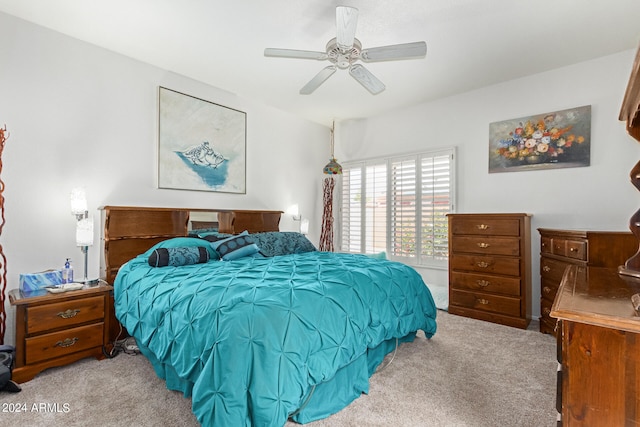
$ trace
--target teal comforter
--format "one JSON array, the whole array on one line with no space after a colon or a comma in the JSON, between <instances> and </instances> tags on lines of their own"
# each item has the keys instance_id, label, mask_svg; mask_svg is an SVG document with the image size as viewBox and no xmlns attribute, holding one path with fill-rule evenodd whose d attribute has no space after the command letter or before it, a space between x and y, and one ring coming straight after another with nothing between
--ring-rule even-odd
<instances>
[{"instance_id":1,"label":"teal comforter","mask_svg":"<svg viewBox=\"0 0 640 427\"><path fill-rule=\"evenodd\" d=\"M244 258L234 261L210 261L203 264L175 267L150 268L145 253L127 263L119 270L114 287L116 316L152 363L157 374L166 380L168 388L178 390L191 397L193 411L202 426L283 426L289 417L302 423L325 417L340 410L368 389L368 379L387 352L392 351L398 338L400 342L413 339L416 330L423 330L429 339L436 331L436 309L429 291L416 270L399 263L357 255L322 252L310 252L269 258Z\"/></svg>"}]
</instances>

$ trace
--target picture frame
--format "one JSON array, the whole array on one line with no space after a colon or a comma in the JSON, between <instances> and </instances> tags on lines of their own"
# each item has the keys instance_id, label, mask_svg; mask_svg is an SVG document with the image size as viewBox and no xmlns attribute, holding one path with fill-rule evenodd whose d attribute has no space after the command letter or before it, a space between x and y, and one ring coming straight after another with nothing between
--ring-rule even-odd
<instances>
[{"instance_id":1,"label":"picture frame","mask_svg":"<svg viewBox=\"0 0 640 427\"><path fill-rule=\"evenodd\" d=\"M578 167L590 166L591 123L591 105L491 123L489 127L489 173Z\"/></svg>"},{"instance_id":2,"label":"picture frame","mask_svg":"<svg viewBox=\"0 0 640 427\"><path fill-rule=\"evenodd\" d=\"M217 192L246 194L246 113L235 109L160 86L158 92L158 188Z\"/></svg>"}]
</instances>

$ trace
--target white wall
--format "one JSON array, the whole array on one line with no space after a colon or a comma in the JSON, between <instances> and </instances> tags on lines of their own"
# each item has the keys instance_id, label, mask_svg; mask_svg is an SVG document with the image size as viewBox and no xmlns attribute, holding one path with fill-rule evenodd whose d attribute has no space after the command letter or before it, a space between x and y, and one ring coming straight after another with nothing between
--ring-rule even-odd
<instances>
[{"instance_id":1,"label":"white wall","mask_svg":"<svg viewBox=\"0 0 640 427\"><path fill-rule=\"evenodd\" d=\"M540 314L539 241L537 227L627 231L629 218L639 208L640 194L630 183L629 172L640 158L639 144L626 134L624 123L617 120L635 54L632 50L595 60L508 82L368 119L340 123L340 134L336 139L336 156L345 161L453 145L457 147L457 213L488 212L522 212L532 214L532 270L533 282L532 315L537 318ZM488 145L489 123L576 107L592 105L591 162L590 167L488 174ZM448 286L447 271L423 269L422 274L429 285Z\"/></svg>"},{"instance_id":2,"label":"white wall","mask_svg":"<svg viewBox=\"0 0 640 427\"><path fill-rule=\"evenodd\" d=\"M81 185L87 188L89 208L99 219L97 207L105 205L134 205L202 208L286 209L298 203L301 215L311 219L310 238L317 244L320 231L322 169L329 154L329 129L325 127L215 88L65 36L0 13L0 126L6 125L10 135L2 155L6 222L0 240L7 258L7 289L18 288L19 273L61 268L67 256L74 260L77 275L81 275L83 255L75 245L75 218L70 214L69 195L71 188ZM247 112L247 191L245 195L159 189L156 184L157 116L157 95L159 85L242 111ZM89 277L97 277L99 273L99 243L100 231L98 226L94 239L96 245L89 250ZM5 344L14 341L14 312L7 302L7 329ZM282 230L296 230L299 224L284 214L281 224Z\"/></svg>"}]
</instances>

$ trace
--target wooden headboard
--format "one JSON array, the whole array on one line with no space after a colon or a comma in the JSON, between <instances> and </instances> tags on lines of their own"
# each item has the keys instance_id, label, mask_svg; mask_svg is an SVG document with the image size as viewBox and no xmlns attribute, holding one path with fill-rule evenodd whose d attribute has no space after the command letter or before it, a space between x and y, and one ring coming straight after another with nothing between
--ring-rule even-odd
<instances>
[{"instance_id":1,"label":"wooden headboard","mask_svg":"<svg viewBox=\"0 0 640 427\"><path fill-rule=\"evenodd\" d=\"M119 206L105 206L100 208L102 227L100 276L112 286L119 269L124 263L142 253L160 241L176 237L186 237L192 229L208 228L213 226L223 233L237 234L245 230L251 232L278 231L281 211L252 210L200 209Z\"/></svg>"}]
</instances>

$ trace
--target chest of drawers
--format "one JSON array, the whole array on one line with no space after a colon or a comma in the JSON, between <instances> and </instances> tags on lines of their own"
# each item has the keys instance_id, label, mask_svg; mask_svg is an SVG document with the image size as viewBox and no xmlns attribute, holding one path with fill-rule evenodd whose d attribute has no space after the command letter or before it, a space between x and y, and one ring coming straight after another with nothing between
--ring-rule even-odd
<instances>
[{"instance_id":1,"label":"chest of drawers","mask_svg":"<svg viewBox=\"0 0 640 427\"><path fill-rule=\"evenodd\" d=\"M540 332L556 335L556 319L552 319L549 315L561 281L566 268L571 265L598 267L616 268L622 264L637 251L638 240L629 232L592 231L539 228L540 238L540 279L541 287L540 309L541 313L540 324Z\"/></svg>"},{"instance_id":2,"label":"chest of drawers","mask_svg":"<svg viewBox=\"0 0 640 427\"><path fill-rule=\"evenodd\" d=\"M449 214L448 218L449 222L449 312L451 313L525 329L530 322L531 310L530 214Z\"/></svg>"},{"instance_id":3,"label":"chest of drawers","mask_svg":"<svg viewBox=\"0 0 640 427\"><path fill-rule=\"evenodd\" d=\"M16 307L16 359L12 377L15 382L26 382L43 370L51 367L60 366L88 357L104 358L103 347L108 343L109 317L108 297L112 286L99 286L97 287L57 294L49 294L45 291L37 295L26 295L14 288L9 294L10 303Z\"/></svg>"}]
</instances>

